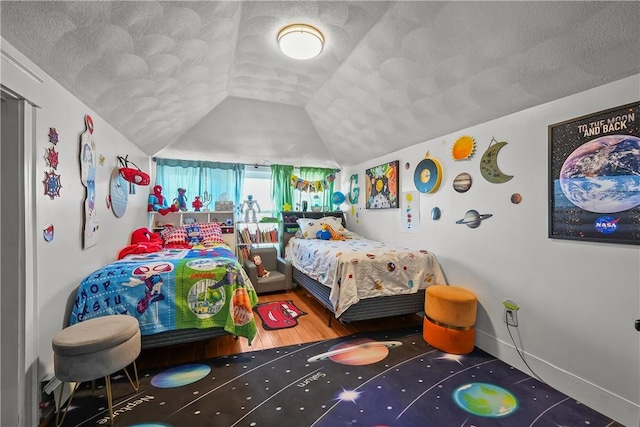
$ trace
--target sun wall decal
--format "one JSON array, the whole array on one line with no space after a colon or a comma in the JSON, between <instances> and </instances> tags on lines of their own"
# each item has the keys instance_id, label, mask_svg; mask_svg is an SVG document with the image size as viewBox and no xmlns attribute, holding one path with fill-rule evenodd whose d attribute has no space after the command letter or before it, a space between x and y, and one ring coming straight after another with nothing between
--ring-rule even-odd
<instances>
[{"instance_id":1,"label":"sun wall decal","mask_svg":"<svg viewBox=\"0 0 640 427\"><path fill-rule=\"evenodd\" d=\"M453 160L462 160L470 158L474 154L475 148L475 142L474 138L468 135L464 135L456 140L452 147L451 153Z\"/></svg>"}]
</instances>

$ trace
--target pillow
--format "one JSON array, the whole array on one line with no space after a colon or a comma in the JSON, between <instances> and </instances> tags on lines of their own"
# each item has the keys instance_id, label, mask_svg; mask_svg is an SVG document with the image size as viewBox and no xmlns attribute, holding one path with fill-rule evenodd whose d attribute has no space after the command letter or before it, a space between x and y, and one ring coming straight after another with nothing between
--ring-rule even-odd
<instances>
[{"instance_id":1,"label":"pillow","mask_svg":"<svg viewBox=\"0 0 640 427\"><path fill-rule=\"evenodd\" d=\"M200 228L200 233L199 238L202 243L224 243L222 236L222 232L220 224L216 222L217 223L196 223L189 226L167 227L160 233L165 245L185 245L188 241L188 234L186 228L195 225Z\"/></svg>"},{"instance_id":2,"label":"pillow","mask_svg":"<svg viewBox=\"0 0 640 427\"><path fill-rule=\"evenodd\" d=\"M326 224L330 226L333 230L339 233L342 233L348 230L342 226L342 218L335 217L331 216L327 216L320 219L321 224Z\"/></svg>"},{"instance_id":3,"label":"pillow","mask_svg":"<svg viewBox=\"0 0 640 427\"><path fill-rule=\"evenodd\" d=\"M316 233L322 229L322 224L319 219L298 218L297 223L299 224L301 233L303 238L308 239L316 239Z\"/></svg>"},{"instance_id":4,"label":"pillow","mask_svg":"<svg viewBox=\"0 0 640 427\"><path fill-rule=\"evenodd\" d=\"M224 243L223 239L222 234L221 224L217 222L211 223L199 223L198 225L200 228L200 236L203 243Z\"/></svg>"},{"instance_id":5,"label":"pillow","mask_svg":"<svg viewBox=\"0 0 640 427\"><path fill-rule=\"evenodd\" d=\"M325 224L329 225L336 233L343 233L347 231L342 225L342 219L337 217L327 216L318 219L302 218L297 219L297 223L299 224L302 237L306 239L313 239L317 238L317 232L323 229L322 226Z\"/></svg>"},{"instance_id":6,"label":"pillow","mask_svg":"<svg viewBox=\"0 0 640 427\"><path fill-rule=\"evenodd\" d=\"M160 234L162 238L165 245L181 244L185 244L187 240L187 235L185 227L181 226L176 227L170 226L163 229Z\"/></svg>"}]
</instances>

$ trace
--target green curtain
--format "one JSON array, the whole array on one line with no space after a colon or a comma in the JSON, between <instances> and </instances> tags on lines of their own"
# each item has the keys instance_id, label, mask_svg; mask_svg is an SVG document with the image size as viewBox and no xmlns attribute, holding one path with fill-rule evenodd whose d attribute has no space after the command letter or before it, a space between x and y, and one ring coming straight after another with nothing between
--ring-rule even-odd
<instances>
[{"instance_id":1,"label":"green curtain","mask_svg":"<svg viewBox=\"0 0 640 427\"><path fill-rule=\"evenodd\" d=\"M293 205L293 190L290 184L291 176L295 167L288 165L271 165L271 184L272 202L274 211L273 216L279 218L285 204Z\"/></svg>"},{"instance_id":2,"label":"green curtain","mask_svg":"<svg viewBox=\"0 0 640 427\"><path fill-rule=\"evenodd\" d=\"M336 173L336 169L330 168L308 167L300 167L300 178L307 181L317 181L326 179L330 175ZM334 190L334 180L330 180L329 185L322 194L322 206L328 206L330 211L334 210L332 199L332 197Z\"/></svg>"}]
</instances>

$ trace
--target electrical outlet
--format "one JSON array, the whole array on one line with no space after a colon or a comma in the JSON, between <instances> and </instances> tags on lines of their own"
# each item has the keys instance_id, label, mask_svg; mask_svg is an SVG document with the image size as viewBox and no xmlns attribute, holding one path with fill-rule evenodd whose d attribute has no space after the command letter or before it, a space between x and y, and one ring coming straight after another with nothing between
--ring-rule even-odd
<instances>
[{"instance_id":1,"label":"electrical outlet","mask_svg":"<svg viewBox=\"0 0 640 427\"><path fill-rule=\"evenodd\" d=\"M502 302L505 309L504 314L504 321L507 325L516 327L518 326L517 311L519 310L519 306L512 300L506 300Z\"/></svg>"}]
</instances>

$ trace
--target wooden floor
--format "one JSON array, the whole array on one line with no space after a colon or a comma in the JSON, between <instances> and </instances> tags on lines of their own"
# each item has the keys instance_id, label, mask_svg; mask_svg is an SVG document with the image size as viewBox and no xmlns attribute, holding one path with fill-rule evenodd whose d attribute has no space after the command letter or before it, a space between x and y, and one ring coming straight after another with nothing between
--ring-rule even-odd
<instances>
[{"instance_id":1,"label":"wooden floor","mask_svg":"<svg viewBox=\"0 0 640 427\"><path fill-rule=\"evenodd\" d=\"M284 300L292 300L296 306L307 314L298 318L298 326L292 328L268 331L263 329L260 321L257 317L258 333L250 347L245 338L234 339L231 335L193 343L143 350L137 361L138 369L143 369L163 367L226 355L323 340L347 336L357 332L391 330L411 326L422 326L422 318L417 315L407 315L355 322L344 325L332 318L331 327L328 326L329 312L302 288L297 288L289 292L260 295L260 302L266 302Z\"/></svg>"}]
</instances>

